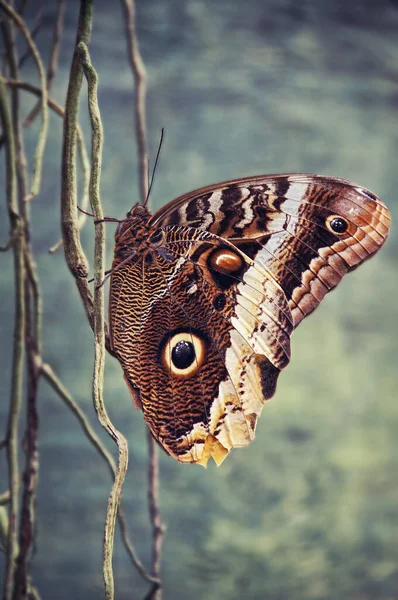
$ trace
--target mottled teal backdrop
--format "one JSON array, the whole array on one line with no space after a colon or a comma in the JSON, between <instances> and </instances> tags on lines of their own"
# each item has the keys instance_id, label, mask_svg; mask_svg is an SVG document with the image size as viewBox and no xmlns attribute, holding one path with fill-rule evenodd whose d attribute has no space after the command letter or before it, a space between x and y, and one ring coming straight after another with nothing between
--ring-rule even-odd
<instances>
[{"instance_id":1,"label":"mottled teal backdrop","mask_svg":"<svg viewBox=\"0 0 398 600\"><path fill-rule=\"evenodd\" d=\"M167 132L153 195L154 208L183 193L206 184L252 174L304 171L349 178L377 193L391 209L394 222L390 240L377 257L351 275L294 334L292 364L281 378L276 396L264 409L255 441L249 448L233 451L221 468L180 465L161 453L161 512L167 527L163 556L165 600L205 599L296 600L392 600L398 597L398 458L397 271L398 237L394 223L398 222L398 2L390 0L263 0L137 0L138 34L149 77L148 116L152 161L161 127ZM109 471L84 437L76 420L43 381L40 394L40 485L38 499L37 550L33 558L33 578L44 598L95 600L102 597L101 554L104 516L110 483ZM32 204L34 240L45 299L45 356L95 423L91 400L93 342L76 289L61 252L51 257L46 250L59 238L61 123L53 114L45 160L42 193ZM123 23L119 2L96 1L91 53L100 78L99 97L105 132L102 198L105 214L123 216L138 198L133 117L132 75L127 62ZM114 421L130 442L130 467L124 489L125 508L134 542L146 565L150 560L150 535L146 499L147 450L142 415L133 409L118 363L109 357L106 369L105 400ZM4 432L9 393L13 304L12 255L1 255L1 427ZM51 96L63 105L74 41L79 1L69 0L59 70ZM114 562L117 600L143 597L147 587L133 570L117 535ZM45 1L45 27L36 41L47 57L56 2ZM92 256L93 226L89 222L82 237L88 254ZM1 244L7 239L8 225L1 201ZM24 78L38 83L31 61L24 66ZM6 488L4 451L0 456L1 491ZM25 133L29 151L34 147L37 128ZM109 225L108 262L110 266L114 225ZM84 101L81 112L85 132L89 132ZM37 5L36 1L29 3L29 23ZM27 111L34 102L25 94L24 107ZM115 451L98 426L103 441Z\"/></svg>"}]
</instances>

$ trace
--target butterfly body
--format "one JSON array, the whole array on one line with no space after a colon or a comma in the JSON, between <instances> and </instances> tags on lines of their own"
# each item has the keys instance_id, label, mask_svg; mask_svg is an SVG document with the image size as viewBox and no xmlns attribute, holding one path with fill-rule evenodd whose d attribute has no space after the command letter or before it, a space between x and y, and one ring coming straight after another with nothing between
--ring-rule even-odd
<instances>
[{"instance_id":1,"label":"butterfly body","mask_svg":"<svg viewBox=\"0 0 398 600\"><path fill-rule=\"evenodd\" d=\"M376 252L383 244L388 234L389 216L387 209L371 192L344 180L298 174L254 177L209 186L178 198L152 215L142 206L133 207L117 230L110 296L110 321L113 350L121 364L135 404L141 408L152 433L167 452L182 462L206 463L210 455L219 464L233 447L247 445L254 437L256 423L265 401L274 394L279 373L289 364L291 333L304 317L315 309L326 293L335 287L344 275Z\"/></svg>"}]
</instances>

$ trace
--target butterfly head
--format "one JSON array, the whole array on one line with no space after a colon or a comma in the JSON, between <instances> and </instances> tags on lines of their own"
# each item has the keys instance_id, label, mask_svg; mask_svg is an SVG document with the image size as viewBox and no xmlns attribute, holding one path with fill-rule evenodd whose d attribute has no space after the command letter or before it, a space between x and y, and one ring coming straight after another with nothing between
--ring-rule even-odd
<instances>
[{"instance_id":1,"label":"butterfly head","mask_svg":"<svg viewBox=\"0 0 398 600\"><path fill-rule=\"evenodd\" d=\"M120 221L115 233L115 237L116 245L120 244L127 245L134 243L144 235L146 235L147 229L146 225L150 216L148 209L144 206L140 204L136 204L126 213L126 218Z\"/></svg>"},{"instance_id":2,"label":"butterfly head","mask_svg":"<svg viewBox=\"0 0 398 600\"><path fill-rule=\"evenodd\" d=\"M149 212L146 206L145 206L141 204L137 203L127 212L126 217L128 219L134 218L139 219L147 219L149 216Z\"/></svg>"},{"instance_id":3,"label":"butterfly head","mask_svg":"<svg viewBox=\"0 0 398 600\"><path fill-rule=\"evenodd\" d=\"M150 214L146 207L136 203L127 214L125 219L120 221L115 233L115 249L114 254L116 263L120 262L120 260L124 261L130 256L136 255L143 242L148 239L149 233L149 228L148 223Z\"/></svg>"}]
</instances>

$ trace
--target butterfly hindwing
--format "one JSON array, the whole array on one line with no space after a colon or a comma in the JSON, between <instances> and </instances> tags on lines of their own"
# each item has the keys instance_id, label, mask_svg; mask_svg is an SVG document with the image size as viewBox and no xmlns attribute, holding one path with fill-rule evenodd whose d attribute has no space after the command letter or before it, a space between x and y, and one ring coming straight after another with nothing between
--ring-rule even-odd
<instances>
[{"instance_id":1,"label":"butterfly hindwing","mask_svg":"<svg viewBox=\"0 0 398 600\"><path fill-rule=\"evenodd\" d=\"M136 389L147 422L153 434L168 452L183 462L206 462L211 455L219 464L232 447L246 445L253 439L256 422L265 400L273 395L280 370L288 364L290 356L291 314L285 295L275 280L230 243L210 233L187 227L170 226L163 229L163 239L157 249L117 269L112 276L111 327L113 347L122 366L136 404ZM193 344L196 359L190 364L173 356L173 349Z\"/></svg>"}]
</instances>

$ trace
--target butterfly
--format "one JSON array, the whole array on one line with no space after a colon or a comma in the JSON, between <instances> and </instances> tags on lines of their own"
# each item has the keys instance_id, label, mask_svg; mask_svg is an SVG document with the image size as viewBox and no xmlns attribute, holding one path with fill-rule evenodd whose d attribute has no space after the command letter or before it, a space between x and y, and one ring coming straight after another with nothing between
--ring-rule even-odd
<instances>
[{"instance_id":1,"label":"butterfly","mask_svg":"<svg viewBox=\"0 0 398 600\"><path fill-rule=\"evenodd\" d=\"M246 446L253 440L257 421L265 402L274 395L279 374L289 364L292 332L303 319L315 309L326 294L337 285L346 273L356 268L380 249L387 238L390 222L389 210L372 192L343 179L307 174L279 174L244 178L208 186L181 196L151 215L145 206L135 205L117 227L110 290L109 313L111 347L122 367L135 406L141 409L152 434L166 452L181 462L205 464L211 456L219 466L233 447Z\"/></svg>"}]
</instances>

